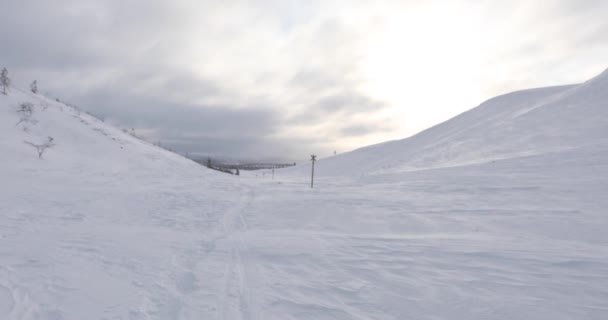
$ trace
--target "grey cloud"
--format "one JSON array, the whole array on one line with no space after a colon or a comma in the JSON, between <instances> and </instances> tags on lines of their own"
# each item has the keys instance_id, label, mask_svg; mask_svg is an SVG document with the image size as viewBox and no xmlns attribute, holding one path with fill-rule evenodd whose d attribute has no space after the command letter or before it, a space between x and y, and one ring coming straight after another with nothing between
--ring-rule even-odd
<instances>
[{"instance_id":1,"label":"grey cloud","mask_svg":"<svg viewBox=\"0 0 608 320\"><path fill-rule=\"evenodd\" d=\"M608 48L608 21L604 21L595 28L591 30L586 34L579 38L578 45L590 45L594 46L598 44L602 44ZM608 14L608 8L604 11Z\"/></svg>"},{"instance_id":2,"label":"grey cloud","mask_svg":"<svg viewBox=\"0 0 608 320\"><path fill-rule=\"evenodd\" d=\"M231 0L223 2L198 0L163 1L159 0L104 1L59 0L50 1L4 1L0 10L0 65L8 67L17 84L27 85L33 79L39 80L41 90L77 104L122 126L153 130L155 139L163 140L182 151L247 156L266 156L270 153L288 157L337 148L343 136L360 136L395 129L375 123L361 124L360 119L386 109L390 105L363 92L365 77L360 66L362 55L360 46L368 25L345 21L342 17L353 7L364 13L367 2L333 1ZM554 3L561 13L574 12L568 24L584 23L587 27L582 35L567 34L568 39L577 39L592 48L606 43L605 1L582 2L560 0ZM574 49L563 50L557 62L533 39L518 48L507 48L499 61L510 61L522 55L533 56L528 61L553 65L578 52ZM323 126L322 138L310 139L300 136L285 136L292 125L309 132ZM556 24L564 24L564 19L554 19ZM456 58L446 53L446 60Z\"/></svg>"},{"instance_id":3,"label":"grey cloud","mask_svg":"<svg viewBox=\"0 0 608 320\"><path fill-rule=\"evenodd\" d=\"M0 28L12 31L0 33L0 41L7 45L2 52L5 63L18 67L63 69L68 68L81 68L89 66L104 67L119 65L135 61L141 52L152 48L166 37L172 23L178 23L177 14L168 3L161 1L79 1L75 0L47 1L24 0L4 2L0 14Z\"/></svg>"},{"instance_id":4,"label":"grey cloud","mask_svg":"<svg viewBox=\"0 0 608 320\"><path fill-rule=\"evenodd\" d=\"M587 12L592 12L595 14L601 14L602 10L608 9L608 3L603 0L589 0L583 1L561 0L557 0L556 5L557 9L563 13L570 14L574 13Z\"/></svg>"},{"instance_id":5,"label":"grey cloud","mask_svg":"<svg viewBox=\"0 0 608 320\"><path fill-rule=\"evenodd\" d=\"M364 136L373 133L385 131L394 129L390 126L384 127L383 126L371 124L356 124L345 127L340 130L340 134L343 136Z\"/></svg>"},{"instance_id":6,"label":"grey cloud","mask_svg":"<svg viewBox=\"0 0 608 320\"><path fill-rule=\"evenodd\" d=\"M303 89L309 91L319 91L326 90L329 88L335 88L336 86L340 86L340 81L330 76L325 72L318 70L299 70L291 79L289 82L289 86L293 88L299 89Z\"/></svg>"},{"instance_id":7,"label":"grey cloud","mask_svg":"<svg viewBox=\"0 0 608 320\"><path fill-rule=\"evenodd\" d=\"M177 151L196 154L257 157L265 156L266 152L260 150L273 150L273 146L264 142L277 133L277 115L273 110L262 108L240 110L225 106L208 106L173 104L161 101L150 100L144 97L126 96L114 93L96 93L77 99L79 104L96 106L86 108L89 112L104 118L120 127L146 131L152 129L152 134L145 137L149 140L159 141Z\"/></svg>"},{"instance_id":8,"label":"grey cloud","mask_svg":"<svg viewBox=\"0 0 608 320\"><path fill-rule=\"evenodd\" d=\"M356 113L378 111L385 107L384 103L372 99L366 96L350 93L352 94L340 94L327 97L318 101L315 107L324 112L328 112L330 113L348 110Z\"/></svg>"},{"instance_id":9,"label":"grey cloud","mask_svg":"<svg viewBox=\"0 0 608 320\"><path fill-rule=\"evenodd\" d=\"M61 68L68 66L80 66L88 64L97 64L101 58L104 50L100 51L93 46L94 34L99 36L100 26L97 19L91 19L91 15L69 15L61 10L62 6L56 3L49 2L27 1L20 2L12 1L3 4L3 8L0 12L0 26L2 30L11 30L11 32L0 32L0 40L4 44L8 44L3 49L4 63L17 67L42 68L46 67ZM67 6L73 5L67 2Z\"/></svg>"},{"instance_id":10,"label":"grey cloud","mask_svg":"<svg viewBox=\"0 0 608 320\"><path fill-rule=\"evenodd\" d=\"M78 103L95 107L85 107L92 112L113 120L121 125L182 131L186 133L194 131L203 132L209 137L220 136L269 135L276 132L277 116L275 112L267 108L245 109L241 110L225 106L208 106L175 104L165 101L151 100L145 97L126 96L119 93L93 93L78 99Z\"/></svg>"},{"instance_id":11,"label":"grey cloud","mask_svg":"<svg viewBox=\"0 0 608 320\"><path fill-rule=\"evenodd\" d=\"M348 92L319 98L307 104L304 111L295 115L289 119L289 123L298 125L311 124L317 124L325 120L340 117L342 122L347 122L352 118L362 114L377 112L387 107L385 103L373 99L369 97L356 92Z\"/></svg>"},{"instance_id":12,"label":"grey cloud","mask_svg":"<svg viewBox=\"0 0 608 320\"><path fill-rule=\"evenodd\" d=\"M284 36L289 37L291 32L295 33L286 53L289 60L299 61L292 66L271 66L265 74L258 74L258 81L266 82L285 72L294 72L294 78L286 84L291 103L307 105L317 121L336 113L351 114L370 111L379 106L352 88L357 83L352 44L357 38L338 19L330 18L303 33L299 27L315 18L320 2L301 3L270 0L253 3L235 0L222 6L210 1L185 1L175 2L141 0L131 1L80 1L76 0L46 1L23 0L6 2L0 12L0 29L13 31L0 33L0 42L3 46L1 63L9 67L12 73L38 79L43 92L48 90L65 100L71 101L122 126L153 130L158 139L189 151L260 155L262 150L272 150L287 155L298 152L286 139L297 142L299 137L281 137L281 130L292 123L279 112L284 104L264 97L247 97L227 79L219 79L200 68L195 72L182 65L183 44L200 43L203 56L213 56L213 52L221 48L207 44L234 46L233 39L246 36L259 25L271 31L273 23L278 23ZM318 148L331 143L335 137L325 141L299 140L304 148ZM232 15L252 11L256 14L238 24ZM191 26L204 27L201 34L183 34ZM200 12L200 18L195 20L191 12Z\"/></svg>"}]
</instances>

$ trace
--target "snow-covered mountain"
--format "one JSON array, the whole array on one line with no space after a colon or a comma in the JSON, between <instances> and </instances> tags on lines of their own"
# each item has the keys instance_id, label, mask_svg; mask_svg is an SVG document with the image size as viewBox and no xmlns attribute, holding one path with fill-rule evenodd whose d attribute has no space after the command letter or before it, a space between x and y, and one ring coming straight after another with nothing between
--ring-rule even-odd
<instances>
[{"instance_id":1,"label":"snow-covered mountain","mask_svg":"<svg viewBox=\"0 0 608 320\"><path fill-rule=\"evenodd\" d=\"M392 141L366 147L347 153L322 160L319 164L317 171L319 175L368 174L387 172L394 172L482 163L496 160L563 151L600 145L604 147L608 144L608 69L598 76L582 84L526 90L511 93L492 98L479 106L458 116L407 139Z\"/></svg>"}]
</instances>

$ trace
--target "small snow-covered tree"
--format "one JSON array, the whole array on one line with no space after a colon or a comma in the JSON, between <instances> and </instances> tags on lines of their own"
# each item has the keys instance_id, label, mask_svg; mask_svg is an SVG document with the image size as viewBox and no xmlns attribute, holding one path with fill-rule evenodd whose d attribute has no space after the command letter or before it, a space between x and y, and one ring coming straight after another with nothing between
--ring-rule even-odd
<instances>
[{"instance_id":1,"label":"small snow-covered tree","mask_svg":"<svg viewBox=\"0 0 608 320\"><path fill-rule=\"evenodd\" d=\"M17 123L16 125L18 125L22 123L27 123L36 124L36 120L32 117L34 110L34 106L33 104L28 102L24 102L19 105L19 109L17 111L20 115L20 119Z\"/></svg>"},{"instance_id":2,"label":"small snow-covered tree","mask_svg":"<svg viewBox=\"0 0 608 320\"><path fill-rule=\"evenodd\" d=\"M37 94L38 92L37 80L34 80L30 85L30 89L32 93Z\"/></svg>"},{"instance_id":3,"label":"small snow-covered tree","mask_svg":"<svg viewBox=\"0 0 608 320\"><path fill-rule=\"evenodd\" d=\"M54 141L54 138L49 136L46 141L41 144L36 144L28 141L24 141L24 143L25 143L35 148L36 148L39 159L42 159L42 157L44 153L47 149L52 147L55 145L53 141Z\"/></svg>"},{"instance_id":4,"label":"small snow-covered tree","mask_svg":"<svg viewBox=\"0 0 608 320\"><path fill-rule=\"evenodd\" d=\"M2 86L3 91L1 92L5 95L7 95L7 89L9 88L11 81L9 77L8 76L8 72L6 68L3 68L1 72L0 73L0 86Z\"/></svg>"},{"instance_id":5,"label":"small snow-covered tree","mask_svg":"<svg viewBox=\"0 0 608 320\"><path fill-rule=\"evenodd\" d=\"M24 102L19 105L19 110L18 108L17 112L25 114L32 114L34 110L34 108L33 104L28 102Z\"/></svg>"}]
</instances>

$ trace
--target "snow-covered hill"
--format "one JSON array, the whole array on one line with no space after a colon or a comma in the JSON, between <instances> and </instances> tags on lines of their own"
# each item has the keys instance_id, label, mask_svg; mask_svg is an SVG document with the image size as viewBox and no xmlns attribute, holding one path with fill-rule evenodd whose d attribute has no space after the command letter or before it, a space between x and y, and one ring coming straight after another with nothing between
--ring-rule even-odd
<instances>
[{"instance_id":1,"label":"snow-covered hill","mask_svg":"<svg viewBox=\"0 0 608 320\"><path fill-rule=\"evenodd\" d=\"M0 233L0 319L42 319L46 320L73 319L176 319L180 306L186 307L187 301L171 302L172 294L190 290L197 283L190 262L200 256L201 245L208 239L215 237L230 217L227 213L240 205L244 190L224 175L207 169L187 159L144 142L85 113L42 96L12 88L8 96L0 95ZM50 136L54 145L46 150L40 160L35 148L28 143L43 144ZM31 104L32 113L20 111L24 103ZM204 304L197 304L195 308L204 308Z\"/></svg>"},{"instance_id":2,"label":"snow-covered hill","mask_svg":"<svg viewBox=\"0 0 608 320\"><path fill-rule=\"evenodd\" d=\"M21 174L20 169L28 171L37 170L42 167L52 171L64 170L69 175L126 174L161 171L172 174L186 167L196 167L195 164L177 155L160 149L104 123L95 117L59 102L51 100L43 96L13 88L8 96L0 95L0 131L3 138L0 142L0 149L3 153L0 164L3 169ZM40 144L52 137L54 145L43 154L44 162L38 159L35 148L25 142ZM23 104L31 104L31 112L21 110Z\"/></svg>"},{"instance_id":3,"label":"snow-covered hill","mask_svg":"<svg viewBox=\"0 0 608 320\"><path fill-rule=\"evenodd\" d=\"M381 172L394 172L482 163L503 159L569 150L585 147L606 146L608 142L608 69L604 73L582 84L526 90L503 95L489 100L477 107L443 123L422 132L410 138L373 145L340 155L322 160L318 167L318 175L371 174Z\"/></svg>"},{"instance_id":4,"label":"snow-covered hill","mask_svg":"<svg viewBox=\"0 0 608 320\"><path fill-rule=\"evenodd\" d=\"M342 318L387 319L605 319L608 314L608 221L608 71L581 85L520 91L491 99L477 108L410 138L367 147L317 162L315 188L312 194L275 196L267 205L270 209L264 217L276 227L288 225L295 229L314 230L324 235L316 237L328 254L315 256L325 262L320 282L330 283L337 274L352 280L345 291L325 294L325 302L335 299L341 303L317 302L349 313ZM309 183L310 166L280 170L276 176L302 188ZM333 286L317 285L316 289L331 291ZM328 265L334 266L335 271L325 272ZM303 264L309 259L298 259Z\"/></svg>"}]
</instances>

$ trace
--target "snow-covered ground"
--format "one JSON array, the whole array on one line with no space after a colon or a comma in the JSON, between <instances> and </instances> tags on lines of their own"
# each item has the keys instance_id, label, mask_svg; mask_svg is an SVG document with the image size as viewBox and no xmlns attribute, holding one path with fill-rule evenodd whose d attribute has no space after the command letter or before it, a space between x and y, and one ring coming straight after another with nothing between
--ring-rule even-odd
<instances>
[{"instance_id":1,"label":"snow-covered ground","mask_svg":"<svg viewBox=\"0 0 608 320\"><path fill-rule=\"evenodd\" d=\"M608 72L584 84L519 92L496 98L460 116L409 139L373 146L318 162L315 189L308 188L308 167L276 171L275 180L255 178L254 174L235 177L208 170L178 156L148 144L62 104L13 89L10 95L0 97L0 319L129 319L603 319L608 317ZM14 125L20 120L19 104L28 101L35 105L31 121ZM23 142L41 143L50 135L55 143L39 160L35 148Z\"/></svg>"}]
</instances>

